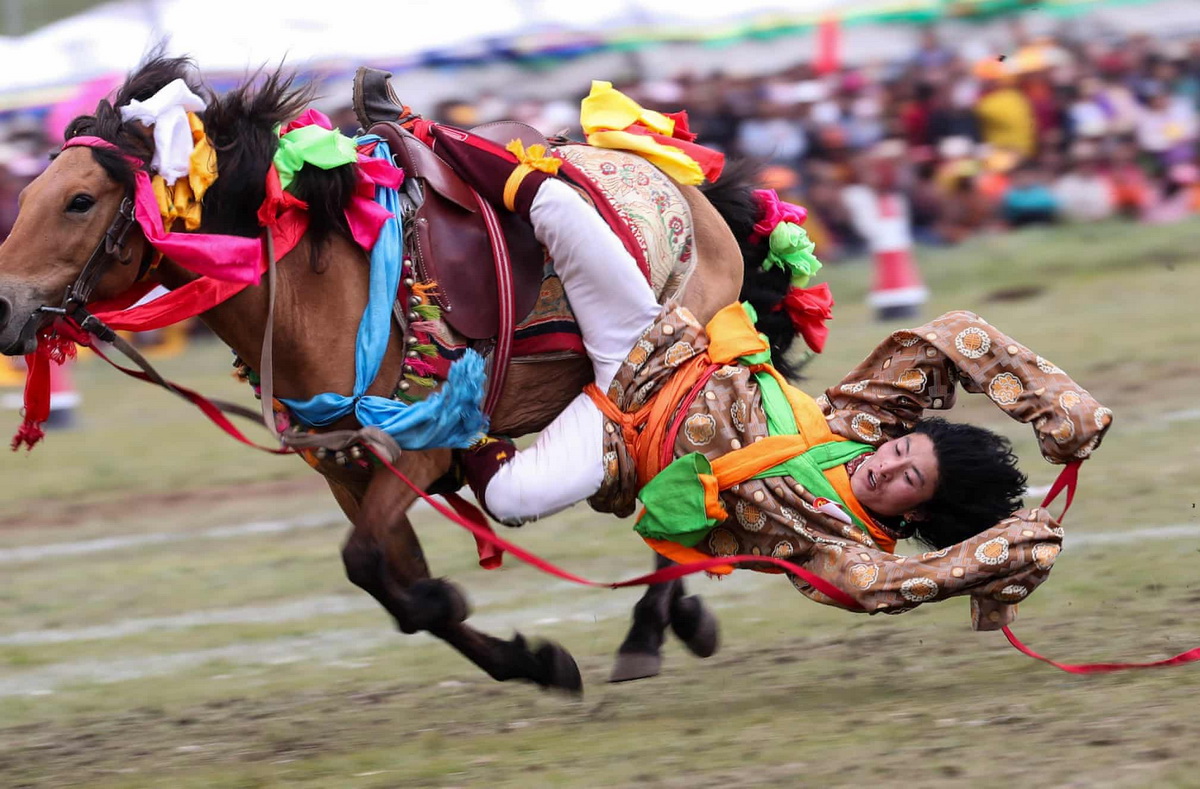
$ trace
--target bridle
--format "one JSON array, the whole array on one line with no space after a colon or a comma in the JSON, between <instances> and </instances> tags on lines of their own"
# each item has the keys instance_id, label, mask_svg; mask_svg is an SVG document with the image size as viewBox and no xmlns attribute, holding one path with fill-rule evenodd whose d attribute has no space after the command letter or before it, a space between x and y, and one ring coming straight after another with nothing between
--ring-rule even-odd
<instances>
[{"instance_id":1,"label":"bridle","mask_svg":"<svg viewBox=\"0 0 1200 789\"><path fill-rule=\"evenodd\" d=\"M100 335L111 334L110 330L94 319L86 309L86 305L91 299L97 285L115 262L126 266L132 261L132 253L127 247L129 232L136 224L134 196L131 188L126 191L110 224L88 258L76 279L67 289L59 306L40 305L28 317L18 336L18 342L27 342L33 340L46 321L46 317L69 318L81 328L96 332ZM139 263L139 269L134 281L138 282L148 273L157 255L148 243ZM127 160L134 166L145 166L142 160L126 155Z\"/></svg>"}]
</instances>

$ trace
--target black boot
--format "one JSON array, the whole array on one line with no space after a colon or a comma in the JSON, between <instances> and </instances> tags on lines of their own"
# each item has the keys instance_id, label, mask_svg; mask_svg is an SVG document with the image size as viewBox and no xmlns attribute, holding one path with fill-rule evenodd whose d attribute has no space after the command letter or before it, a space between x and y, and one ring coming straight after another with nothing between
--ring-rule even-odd
<instances>
[{"instance_id":1,"label":"black boot","mask_svg":"<svg viewBox=\"0 0 1200 789\"><path fill-rule=\"evenodd\" d=\"M402 125L419 117L398 99L390 83L391 72L365 67L360 67L356 72L353 84L353 107L362 130L368 131L376 122L393 121Z\"/></svg>"},{"instance_id":2,"label":"black boot","mask_svg":"<svg viewBox=\"0 0 1200 789\"><path fill-rule=\"evenodd\" d=\"M516 453L515 445L507 439L488 436L470 448L458 451L456 459L466 483L473 492L478 502L487 514L495 520L502 522L488 509L485 498L485 492L488 484L497 471L514 457Z\"/></svg>"}]
</instances>

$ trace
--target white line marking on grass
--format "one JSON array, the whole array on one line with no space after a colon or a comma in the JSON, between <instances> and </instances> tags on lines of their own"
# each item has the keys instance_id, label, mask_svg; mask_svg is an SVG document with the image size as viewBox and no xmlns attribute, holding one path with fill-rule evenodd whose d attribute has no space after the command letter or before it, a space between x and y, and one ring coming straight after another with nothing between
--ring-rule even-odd
<instances>
[{"instance_id":1,"label":"white line marking on grass","mask_svg":"<svg viewBox=\"0 0 1200 789\"><path fill-rule=\"evenodd\" d=\"M1151 539L1164 539L1200 536L1200 524L1175 524L1109 533L1088 533L1072 535L1068 527L1065 539L1066 547L1121 544Z\"/></svg>"},{"instance_id":2,"label":"white line marking on grass","mask_svg":"<svg viewBox=\"0 0 1200 789\"><path fill-rule=\"evenodd\" d=\"M320 528L348 523L343 513L337 509L286 519L259 521L192 531L146 533L93 539L80 541L55 543L0 549L0 564L28 562L57 557L97 553L156 544L170 543L198 539L221 539L283 533L298 530ZM410 507L409 513L432 508L426 502L419 500Z\"/></svg>"},{"instance_id":3,"label":"white line marking on grass","mask_svg":"<svg viewBox=\"0 0 1200 789\"><path fill-rule=\"evenodd\" d=\"M327 527L346 521L340 511L327 511L289 519L260 521L193 531L161 532L110 537L79 541L55 543L0 549L0 564L28 562L57 557L90 554L137 547L199 539L224 539L236 537L283 533L296 530Z\"/></svg>"},{"instance_id":4,"label":"white line marking on grass","mask_svg":"<svg viewBox=\"0 0 1200 789\"><path fill-rule=\"evenodd\" d=\"M179 615L128 619L109 624L73 629L43 629L0 635L0 646L25 646L66 643L78 641L123 638L155 631L175 631L205 626L240 624L269 624L370 610L381 610L379 604L363 593L355 597L330 595L310 597L270 606L251 606L191 612Z\"/></svg>"}]
</instances>

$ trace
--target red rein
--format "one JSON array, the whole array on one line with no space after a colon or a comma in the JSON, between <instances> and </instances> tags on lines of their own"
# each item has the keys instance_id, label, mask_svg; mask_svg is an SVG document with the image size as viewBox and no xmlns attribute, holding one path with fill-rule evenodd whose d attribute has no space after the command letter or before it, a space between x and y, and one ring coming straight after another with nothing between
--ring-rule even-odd
<instances>
[{"instance_id":1,"label":"red rein","mask_svg":"<svg viewBox=\"0 0 1200 789\"><path fill-rule=\"evenodd\" d=\"M455 494L445 495L450 508L434 500L371 446L365 445L381 463L442 515L471 532L476 540L481 565L489 570L499 567L505 550L545 573L582 585L605 588L619 588L667 582L724 565L754 562L772 564L794 574L837 603L852 610L862 610L853 598L829 582L792 563L775 557L744 555L717 558L674 566L619 582L594 581L572 573L498 536L478 508ZM1151 662L1070 664L1054 661L1035 652L1018 639L1006 625L1003 632L1012 646L1024 654L1068 673L1091 674L1182 665L1200 660L1200 646L1166 659ZM199 408L216 424L237 440L260 449L281 454L290 453L291 449L273 449L255 444L238 431L207 399L197 393L177 387L178 391ZM1068 495L1060 521L1073 502L1081 460L1065 466L1042 503L1042 507L1048 507L1065 488ZM105 360L127 374L147 380L142 373L124 368L101 354Z\"/></svg>"}]
</instances>

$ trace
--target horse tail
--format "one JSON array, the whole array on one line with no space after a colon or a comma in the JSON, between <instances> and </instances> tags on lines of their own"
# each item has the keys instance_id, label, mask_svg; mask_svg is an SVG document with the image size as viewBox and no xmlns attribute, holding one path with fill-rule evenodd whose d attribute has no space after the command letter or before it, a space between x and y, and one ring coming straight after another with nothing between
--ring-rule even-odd
<instances>
[{"instance_id":1,"label":"horse tail","mask_svg":"<svg viewBox=\"0 0 1200 789\"><path fill-rule=\"evenodd\" d=\"M781 268L763 270L761 266L769 250L766 239L750 240L758 215L758 205L753 193L758 186L761 165L749 158L728 161L718 181L700 186L701 191L729 226L740 247L744 265L743 282L739 299L752 305L758 317L755 327L767 337L771 351L773 364L786 378L798 378L801 366L789 362L787 355L798 335L785 311L777 309L791 288L789 273Z\"/></svg>"}]
</instances>

